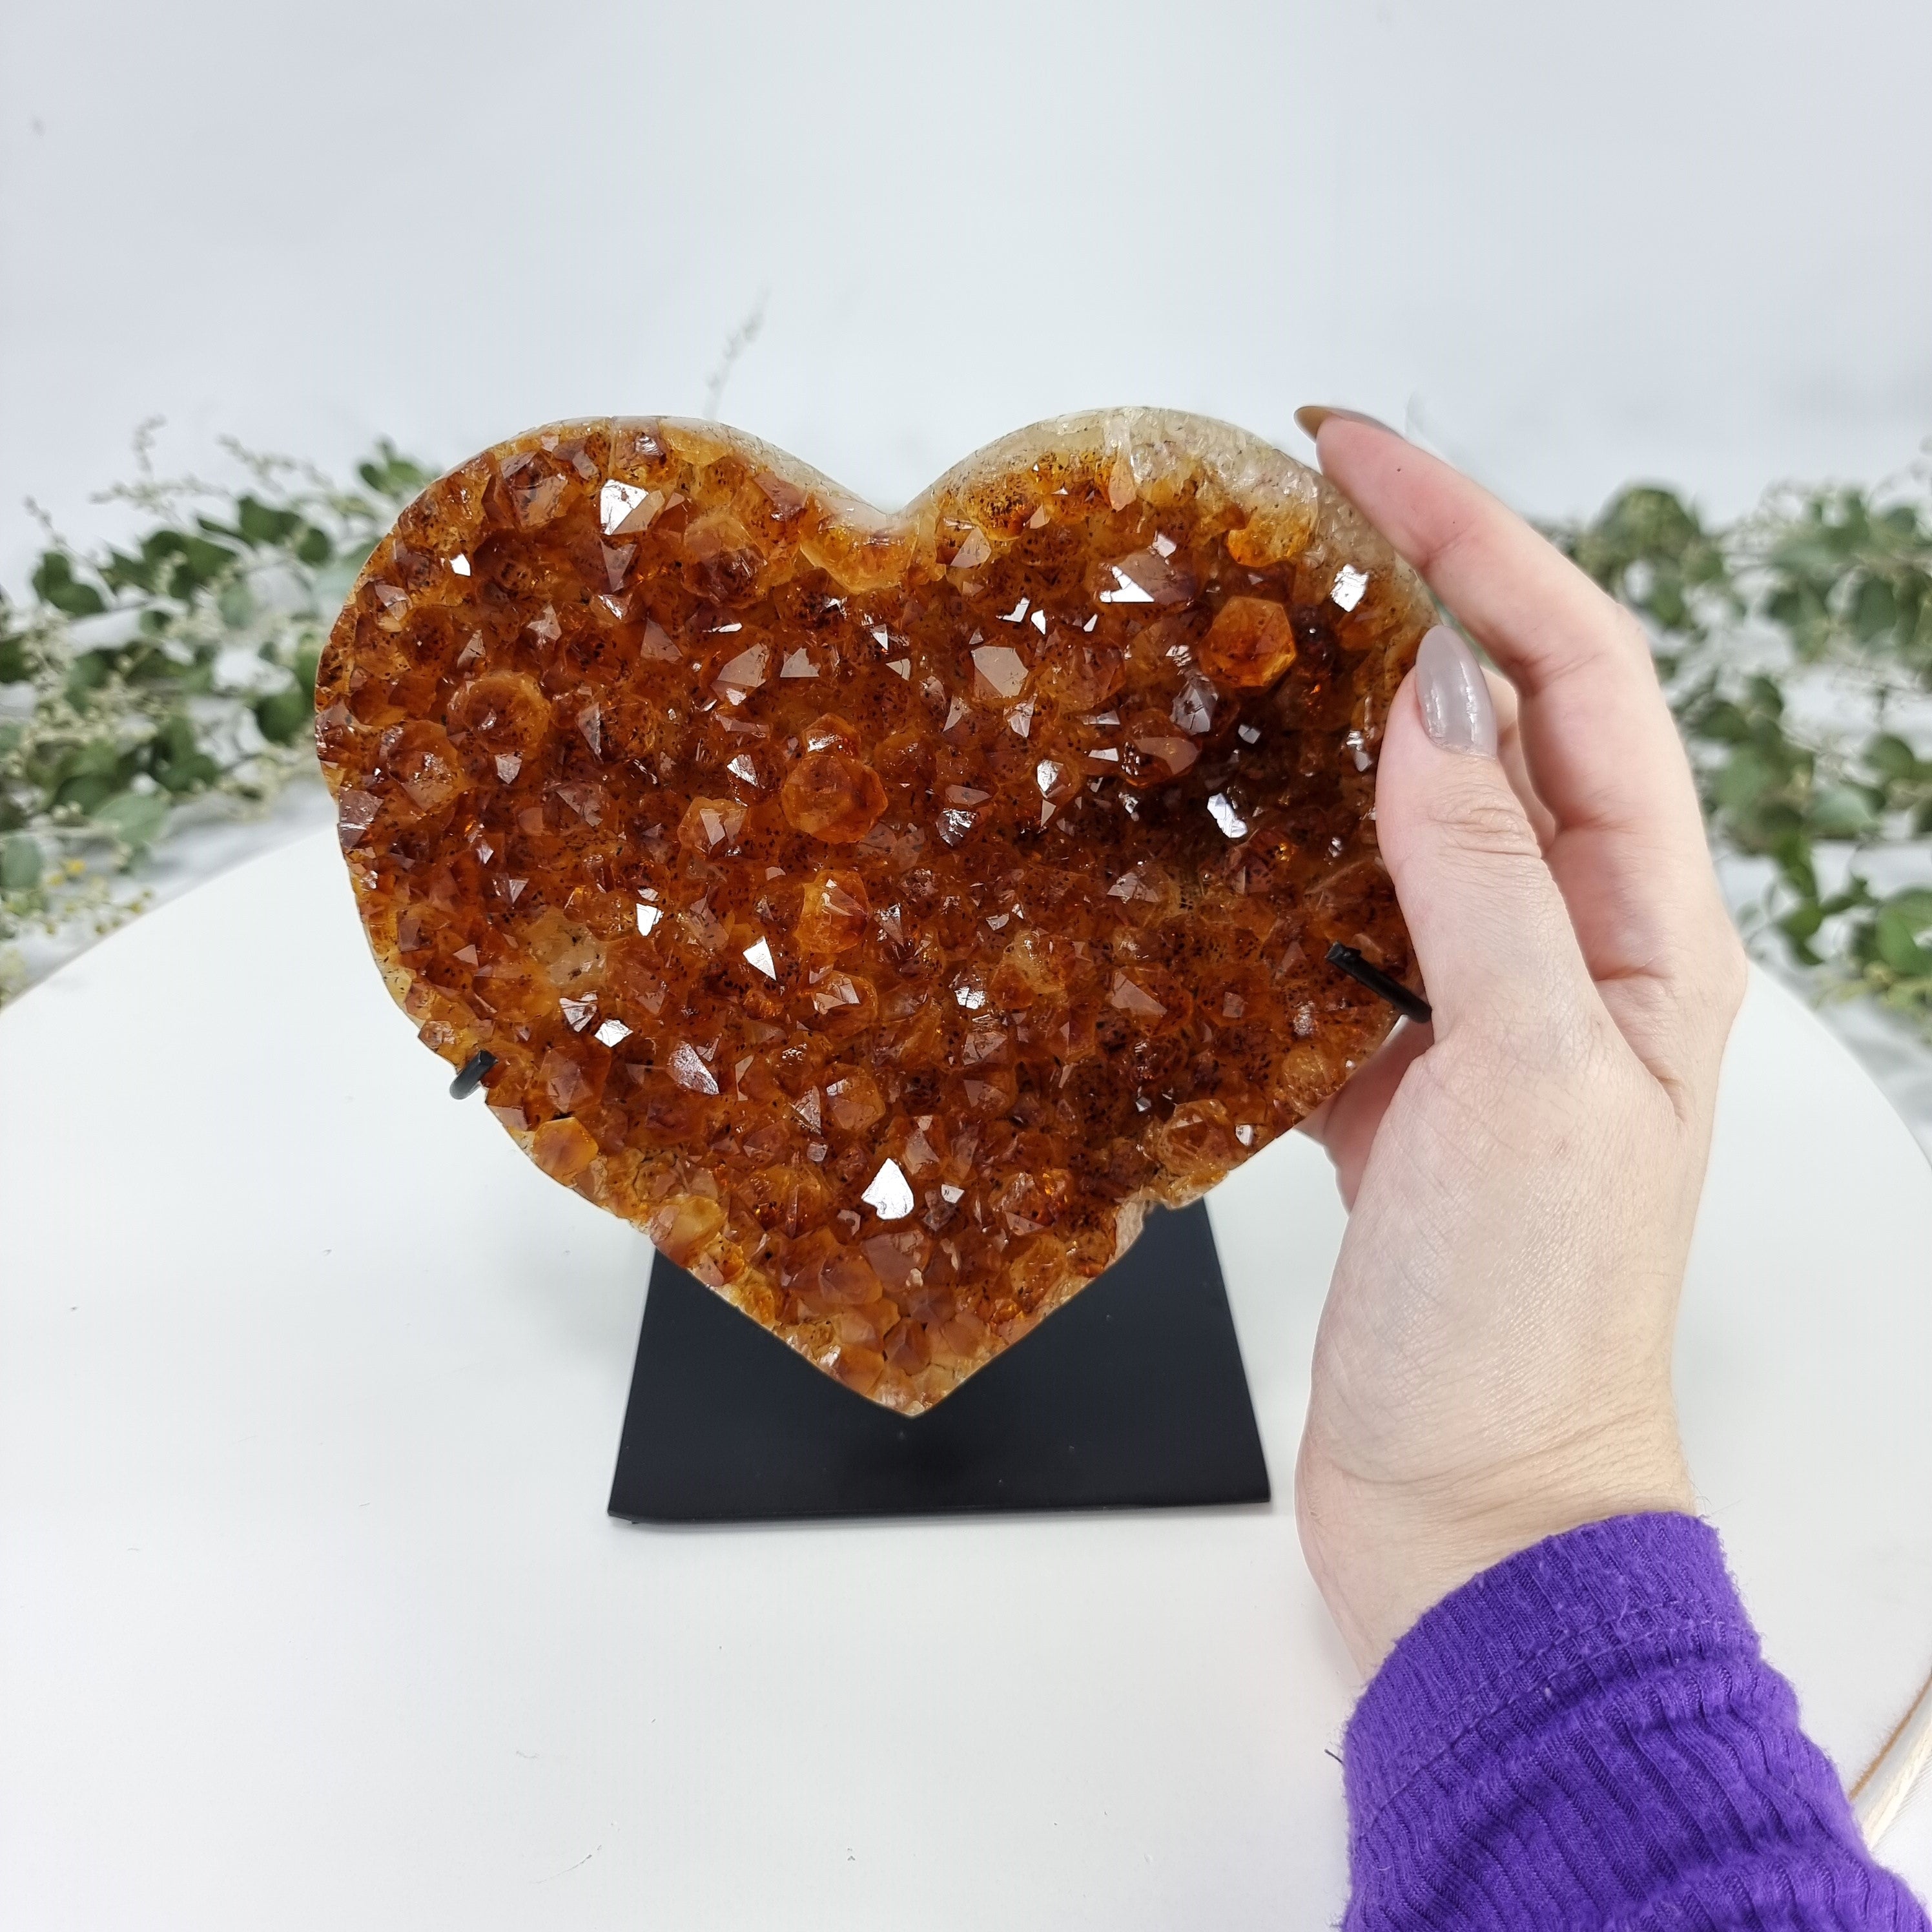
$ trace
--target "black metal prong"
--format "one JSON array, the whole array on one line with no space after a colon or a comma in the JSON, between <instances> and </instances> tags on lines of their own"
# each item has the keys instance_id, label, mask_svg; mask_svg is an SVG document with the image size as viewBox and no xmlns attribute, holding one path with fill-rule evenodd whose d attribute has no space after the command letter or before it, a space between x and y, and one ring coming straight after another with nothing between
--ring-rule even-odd
<instances>
[{"instance_id":1,"label":"black metal prong","mask_svg":"<svg viewBox=\"0 0 1932 1932\"><path fill-rule=\"evenodd\" d=\"M1427 1024L1432 1019L1432 1009L1426 1000L1388 974L1366 961L1358 950L1337 942L1331 945L1325 956L1328 962L1394 1006L1402 1016L1419 1024Z\"/></svg>"},{"instance_id":2,"label":"black metal prong","mask_svg":"<svg viewBox=\"0 0 1932 1932\"><path fill-rule=\"evenodd\" d=\"M450 1096L458 1100L466 1097L478 1087L490 1070L497 1064L496 1057L486 1050L476 1052L460 1067L449 1085Z\"/></svg>"}]
</instances>

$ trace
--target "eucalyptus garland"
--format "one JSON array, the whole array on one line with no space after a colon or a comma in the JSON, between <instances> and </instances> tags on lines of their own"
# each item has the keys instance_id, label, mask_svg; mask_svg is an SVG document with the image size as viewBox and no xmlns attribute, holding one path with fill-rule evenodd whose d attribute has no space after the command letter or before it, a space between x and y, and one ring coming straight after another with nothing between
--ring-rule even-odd
<instances>
[{"instance_id":1,"label":"eucalyptus garland","mask_svg":"<svg viewBox=\"0 0 1932 1932\"><path fill-rule=\"evenodd\" d=\"M1678 494L1651 485L1625 489L1592 523L1550 532L1583 568L1646 621L1666 693L1691 755L1712 844L1746 937L1761 953L1783 958L1828 994L1870 996L1932 1036L1932 490L1922 470L1882 488L1784 486L1771 492L1752 514L1730 526L1708 526Z\"/></svg>"},{"instance_id":2,"label":"eucalyptus garland","mask_svg":"<svg viewBox=\"0 0 1932 1932\"><path fill-rule=\"evenodd\" d=\"M1624 490L1590 523L1551 529L1552 538L1648 627L1666 691L1691 753L1712 841L1748 939L1837 995L1869 995L1932 1035L1932 489L1917 472L1888 487L1782 487L1738 523L1708 526L1680 494L1648 484ZM140 439L138 480L106 494L139 509L146 526L128 548L80 548L49 527L27 598L0 601L0 1000L24 981L23 962L4 944L28 928L104 930L139 908L140 862L196 808L259 811L290 780L314 773L310 731L314 670L328 626L368 550L431 473L384 442L344 489L307 465L231 448L248 482L238 489L153 476Z\"/></svg>"},{"instance_id":3,"label":"eucalyptus garland","mask_svg":"<svg viewBox=\"0 0 1932 1932\"><path fill-rule=\"evenodd\" d=\"M0 593L0 1000L24 983L25 964L12 941L34 925L50 933L107 930L140 908L140 862L195 808L260 811L290 780L315 774L311 730L314 671L329 625L373 544L430 474L384 443L358 470L362 489L342 489L306 465L231 448L248 482L236 489L152 476L145 435L136 441L139 478L106 494L134 506L146 526L128 547L85 550L52 530L31 577L31 598L16 604Z\"/></svg>"}]
</instances>

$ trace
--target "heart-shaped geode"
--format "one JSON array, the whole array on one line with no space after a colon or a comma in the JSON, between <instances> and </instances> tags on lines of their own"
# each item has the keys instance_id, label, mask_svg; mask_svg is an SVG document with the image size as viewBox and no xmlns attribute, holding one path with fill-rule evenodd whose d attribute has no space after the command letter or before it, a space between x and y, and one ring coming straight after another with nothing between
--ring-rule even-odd
<instances>
[{"instance_id":1,"label":"heart-shaped geode","mask_svg":"<svg viewBox=\"0 0 1932 1932\"><path fill-rule=\"evenodd\" d=\"M908 1413L930 1406L1104 1268L1133 1240L1148 1205L1192 1199L1329 1095L1388 1030L1390 1010L1324 961L1337 938L1400 976L1410 952L1372 833L1374 758L1385 712L1432 613L1420 582L1322 477L1246 434L1202 418L1138 409L1063 418L1014 434L966 460L898 516L878 513L780 452L714 424L629 418L558 425L501 444L430 485L370 556L322 659L316 734L362 917L389 986L433 1050L458 1066L487 1051L490 1108L544 1171L645 1229L658 1247L855 1390Z\"/></svg>"}]
</instances>

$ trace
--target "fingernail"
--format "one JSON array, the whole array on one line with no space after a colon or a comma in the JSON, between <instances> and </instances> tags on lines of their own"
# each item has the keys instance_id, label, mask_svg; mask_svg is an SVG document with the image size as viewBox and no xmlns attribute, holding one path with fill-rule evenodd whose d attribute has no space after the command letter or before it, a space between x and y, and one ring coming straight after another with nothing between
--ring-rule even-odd
<instances>
[{"instance_id":1,"label":"fingernail","mask_svg":"<svg viewBox=\"0 0 1932 1932\"><path fill-rule=\"evenodd\" d=\"M1296 423L1311 440L1316 438L1322 425L1331 418L1364 424L1386 430L1391 434L1400 434L1388 424L1364 412L1345 408L1311 405L1298 408L1294 413Z\"/></svg>"},{"instance_id":2,"label":"fingernail","mask_svg":"<svg viewBox=\"0 0 1932 1932\"><path fill-rule=\"evenodd\" d=\"M1444 750L1494 757L1498 748L1496 715L1486 679L1469 646L1454 630L1439 625L1431 628L1420 641L1416 662L1417 688L1423 720L1430 739Z\"/></svg>"}]
</instances>

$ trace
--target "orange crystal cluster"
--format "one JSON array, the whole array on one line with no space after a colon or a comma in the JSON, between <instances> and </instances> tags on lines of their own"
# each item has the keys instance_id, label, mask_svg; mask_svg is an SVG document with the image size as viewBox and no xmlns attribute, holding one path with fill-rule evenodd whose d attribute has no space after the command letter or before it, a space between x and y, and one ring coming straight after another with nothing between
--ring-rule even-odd
<instances>
[{"instance_id":1,"label":"orange crystal cluster","mask_svg":"<svg viewBox=\"0 0 1932 1932\"><path fill-rule=\"evenodd\" d=\"M1123 1252L1150 1204L1191 1200L1329 1095L1388 1030L1389 1009L1324 962L1337 939L1399 976L1412 962L1371 823L1375 754L1386 710L1432 614L1419 582L1319 476L1228 425L1133 410L1047 422L980 452L896 516L875 512L782 453L716 424L634 418L556 425L492 448L430 487L375 550L334 629L319 676L317 736L362 917L388 982L431 1048L457 1066L488 1052L487 1104L544 1171L644 1229L658 1248L856 1391L910 1414L932 1405Z\"/></svg>"}]
</instances>

